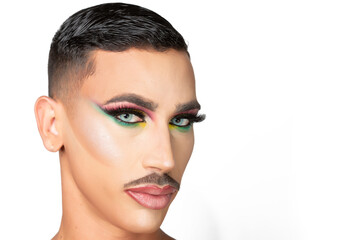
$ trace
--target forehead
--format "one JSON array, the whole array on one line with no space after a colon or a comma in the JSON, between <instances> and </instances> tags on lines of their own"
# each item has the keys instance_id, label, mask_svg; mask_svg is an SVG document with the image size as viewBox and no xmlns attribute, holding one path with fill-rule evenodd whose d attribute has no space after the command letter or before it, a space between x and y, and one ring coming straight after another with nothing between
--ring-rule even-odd
<instances>
[{"instance_id":1,"label":"forehead","mask_svg":"<svg viewBox=\"0 0 360 240\"><path fill-rule=\"evenodd\" d=\"M115 96L122 94L136 94L162 105L170 104L174 105L196 100L194 73L188 55L184 52L173 50L162 52L134 49L130 49L123 52L112 52L97 50L92 54L95 67L94 73L85 80L81 89L81 96L97 101L101 103Z\"/></svg>"}]
</instances>

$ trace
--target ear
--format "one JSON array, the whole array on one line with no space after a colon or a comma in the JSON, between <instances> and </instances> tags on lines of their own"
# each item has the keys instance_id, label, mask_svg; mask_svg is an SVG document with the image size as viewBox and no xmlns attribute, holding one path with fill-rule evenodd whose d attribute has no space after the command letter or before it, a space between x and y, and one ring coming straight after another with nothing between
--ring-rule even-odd
<instances>
[{"instance_id":1,"label":"ear","mask_svg":"<svg viewBox=\"0 0 360 240\"><path fill-rule=\"evenodd\" d=\"M61 135L58 130L59 126L59 117L60 111L59 109L61 105L51 98L46 96L42 96L37 99L35 106L35 113L38 129L42 139L44 145L47 150L53 152L57 152L63 145L63 140Z\"/></svg>"}]
</instances>

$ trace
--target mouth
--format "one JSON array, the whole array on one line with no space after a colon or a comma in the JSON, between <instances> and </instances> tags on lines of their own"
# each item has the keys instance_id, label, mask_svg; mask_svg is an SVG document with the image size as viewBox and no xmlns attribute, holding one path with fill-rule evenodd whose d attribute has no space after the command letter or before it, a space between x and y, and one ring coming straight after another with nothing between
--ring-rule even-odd
<instances>
[{"instance_id":1,"label":"mouth","mask_svg":"<svg viewBox=\"0 0 360 240\"><path fill-rule=\"evenodd\" d=\"M144 186L126 189L125 192L138 203L143 206L147 208L155 210L159 210L164 208L167 207L171 200L172 195L177 191L173 186L167 185L163 187L159 187L155 185L148 185Z\"/></svg>"}]
</instances>

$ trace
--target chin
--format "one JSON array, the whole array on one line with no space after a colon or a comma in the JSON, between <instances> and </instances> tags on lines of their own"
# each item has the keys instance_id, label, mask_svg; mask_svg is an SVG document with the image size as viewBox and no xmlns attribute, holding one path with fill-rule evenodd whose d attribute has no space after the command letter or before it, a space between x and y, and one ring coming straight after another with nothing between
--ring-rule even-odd
<instances>
[{"instance_id":1,"label":"chin","mask_svg":"<svg viewBox=\"0 0 360 240\"><path fill-rule=\"evenodd\" d=\"M131 214L126 214L129 216L125 217L122 215L118 217L118 221L115 225L120 228L132 233L141 234L153 233L159 230L162 223L166 215L168 207L160 210L154 210L145 208L139 209L133 209Z\"/></svg>"}]
</instances>

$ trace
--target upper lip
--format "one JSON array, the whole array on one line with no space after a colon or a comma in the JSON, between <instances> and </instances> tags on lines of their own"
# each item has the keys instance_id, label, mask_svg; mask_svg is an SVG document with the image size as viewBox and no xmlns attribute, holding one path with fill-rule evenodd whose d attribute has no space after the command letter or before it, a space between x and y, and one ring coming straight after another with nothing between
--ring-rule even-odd
<instances>
[{"instance_id":1,"label":"upper lip","mask_svg":"<svg viewBox=\"0 0 360 240\"><path fill-rule=\"evenodd\" d=\"M177 189L169 185L164 186L160 187L156 185L145 185L147 186L142 186L130 188L129 188L124 191L129 191L141 193L144 193L152 195L166 195L174 193L176 190Z\"/></svg>"}]
</instances>

